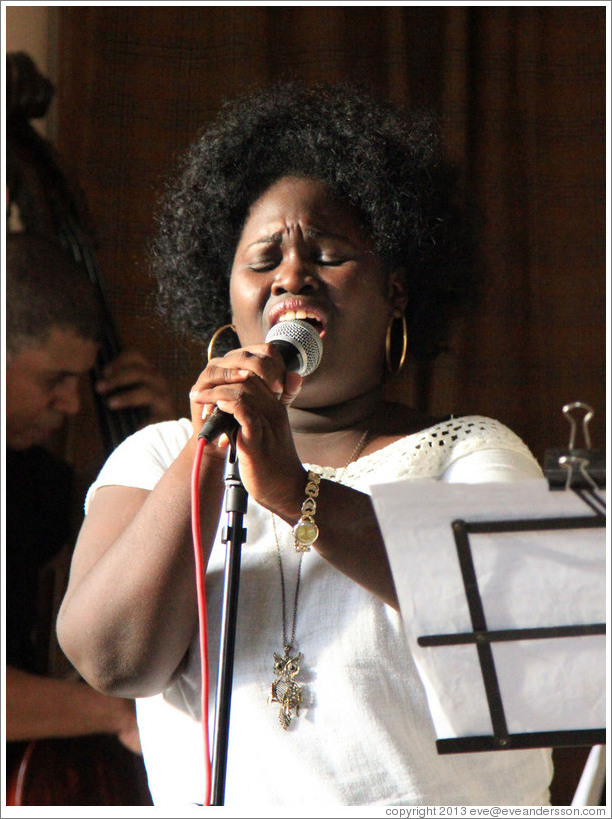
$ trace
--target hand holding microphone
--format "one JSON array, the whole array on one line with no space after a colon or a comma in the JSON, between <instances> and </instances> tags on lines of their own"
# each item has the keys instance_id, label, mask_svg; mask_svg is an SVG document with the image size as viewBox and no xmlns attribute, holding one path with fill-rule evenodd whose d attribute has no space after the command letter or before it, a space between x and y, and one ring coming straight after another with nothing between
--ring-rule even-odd
<instances>
[{"instance_id":1,"label":"hand holding microphone","mask_svg":"<svg viewBox=\"0 0 612 819\"><path fill-rule=\"evenodd\" d=\"M321 338L315 328L307 322L302 320L293 320L278 323L271 328L266 337L266 343L271 343L277 349L283 360L288 371L297 373L303 376L309 375L316 370L320 363L323 350ZM204 438L208 445L213 442L224 432L229 437L237 429L238 423L232 414L224 412L217 407L205 422L198 437Z\"/></svg>"}]
</instances>

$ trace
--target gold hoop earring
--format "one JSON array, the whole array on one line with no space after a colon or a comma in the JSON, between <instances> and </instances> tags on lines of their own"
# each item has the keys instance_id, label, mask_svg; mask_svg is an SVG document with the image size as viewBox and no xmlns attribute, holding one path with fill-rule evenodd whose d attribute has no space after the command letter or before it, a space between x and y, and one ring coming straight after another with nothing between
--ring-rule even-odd
<instances>
[{"instance_id":1,"label":"gold hoop earring","mask_svg":"<svg viewBox=\"0 0 612 819\"><path fill-rule=\"evenodd\" d=\"M223 332L227 330L231 330L235 333L235 326L230 323L222 326L214 333L209 343L207 350L207 362L211 360L214 345L217 339Z\"/></svg>"},{"instance_id":2,"label":"gold hoop earring","mask_svg":"<svg viewBox=\"0 0 612 819\"><path fill-rule=\"evenodd\" d=\"M404 366L407 352L408 338L407 325L405 316L402 312L401 317L391 316L387 329L385 343L385 353L387 369L391 376L396 376L400 373ZM394 370L391 360L392 332L394 322L397 318L401 318L402 326L402 349L399 364Z\"/></svg>"}]
</instances>

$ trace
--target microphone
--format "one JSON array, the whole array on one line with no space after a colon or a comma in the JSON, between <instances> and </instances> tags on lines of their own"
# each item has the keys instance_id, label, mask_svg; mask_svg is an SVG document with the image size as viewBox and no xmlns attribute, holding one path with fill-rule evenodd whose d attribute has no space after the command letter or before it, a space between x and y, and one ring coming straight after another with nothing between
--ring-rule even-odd
<instances>
[{"instance_id":1,"label":"microphone","mask_svg":"<svg viewBox=\"0 0 612 819\"><path fill-rule=\"evenodd\" d=\"M313 326L304 320L292 320L278 323L268 331L265 339L267 343L272 343L281 355L288 371L297 372L303 376L309 375L316 370L320 363L323 350L323 346L319 334ZM230 435L238 427L238 423L233 415L221 410L217 407L204 424L198 438L204 438L207 444L211 443L223 433Z\"/></svg>"}]
</instances>

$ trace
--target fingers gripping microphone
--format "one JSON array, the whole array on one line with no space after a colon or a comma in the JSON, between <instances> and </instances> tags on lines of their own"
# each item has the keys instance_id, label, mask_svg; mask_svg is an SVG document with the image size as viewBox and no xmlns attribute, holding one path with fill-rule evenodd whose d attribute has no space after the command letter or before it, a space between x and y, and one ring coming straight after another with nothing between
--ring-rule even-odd
<instances>
[{"instance_id":1,"label":"fingers gripping microphone","mask_svg":"<svg viewBox=\"0 0 612 819\"><path fill-rule=\"evenodd\" d=\"M309 375L316 370L320 363L323 350L321 338L315 328L306 321L298 320L278 322L270 329L265 339L267 343L272 343L281 355L288 371L297 372L303 376ZM198 437L206 440L207 444L211 443L223 433L230 434L237 429L238 424L233 415L216 408L204 424Z\"/></svg>"}]
</instances>

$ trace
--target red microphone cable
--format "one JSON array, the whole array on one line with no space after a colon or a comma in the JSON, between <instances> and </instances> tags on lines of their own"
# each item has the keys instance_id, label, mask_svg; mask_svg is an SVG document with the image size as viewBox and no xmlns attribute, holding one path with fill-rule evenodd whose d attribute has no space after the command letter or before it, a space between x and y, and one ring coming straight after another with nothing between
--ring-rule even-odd
<instances>
[{"instance_id":1,"label":"red microphone cable","mask_svg":"<svg viewBox=\"0 0 612 819\"><path fill-rule=\"evenodd\" d=\"M202 729L203 733L205 770L205 798L204 805L209 807L211 795L211 770L208 707L209 689L208 656L207 625L205 583L205 569L203 561L200 527L200 505L199 476L203 450L206 445L206 441L203 437L198 439L191 477L192 534L194 551L200 644L202 687L201 696Z\"/></svg>"}]
</instances>

